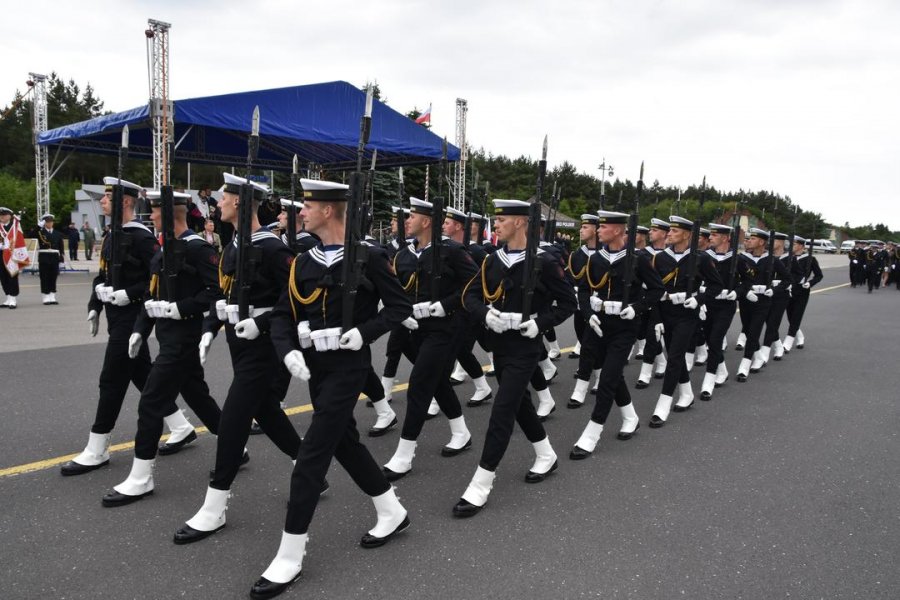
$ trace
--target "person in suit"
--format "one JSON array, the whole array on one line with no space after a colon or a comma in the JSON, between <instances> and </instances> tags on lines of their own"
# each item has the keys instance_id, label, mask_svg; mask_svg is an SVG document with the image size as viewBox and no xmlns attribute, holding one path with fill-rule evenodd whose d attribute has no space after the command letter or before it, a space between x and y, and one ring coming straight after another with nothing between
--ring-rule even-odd
<instances>
[{"instance_id":1,"label":"person in suit","mask_svg":"<svg viewBox=\"0 0 900 600\"><path fill-rule=\"evenodd\" d=\"M219 254L222 252L222 246L221 239L218 233L215 232L215 224L212 219L207 218L205 222L203 231L200 235L205 241L213 246Z\"/></svg>"}]
</instances>

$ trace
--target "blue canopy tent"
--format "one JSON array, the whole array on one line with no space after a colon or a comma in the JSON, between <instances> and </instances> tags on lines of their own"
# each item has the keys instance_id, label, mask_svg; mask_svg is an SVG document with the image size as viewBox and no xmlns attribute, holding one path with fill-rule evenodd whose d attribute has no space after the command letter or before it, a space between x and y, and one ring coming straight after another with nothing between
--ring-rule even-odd
<instances>
[{"instance_id":1,"label":"blue canopy tent","mask_svg":"<svg viewBox=\"0 0 900 600\"><path fill-rule=\"evenodd\" d=\"M326 169L346 169L355 167L360 118L364 111L365 93L346 81L324 83L174 101L175 146L174 161L239 166L246 164L247 142L254 106L260 107L260 150L255 166L262 169L291 170L293 154L297 154L303 166L316 165ZM117 154L123 126L128 125L130 132L129 156L152 159L152 133L149 107L145 106L46 131L39 136L37 143L63 151L67 150L111 154ZM373 108L371 137L366 149L366 162L370 159L372 151L378 149L377 167L431 163L441 159L442 139L376 99ZM448 145L448 161L458 161L460 152L458 148Z\"/></svg>"}]
</instances>

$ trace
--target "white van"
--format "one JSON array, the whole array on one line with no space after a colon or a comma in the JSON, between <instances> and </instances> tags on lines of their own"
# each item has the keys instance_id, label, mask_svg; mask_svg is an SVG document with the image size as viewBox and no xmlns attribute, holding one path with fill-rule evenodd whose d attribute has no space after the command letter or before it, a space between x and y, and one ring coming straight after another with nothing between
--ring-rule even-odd
<instances>
[{"instance_id":1,"label":"white van","mask_svg":"<svg viewBox=\"0 0 900 600\"><path fill-rule=\"evenodd\" d=\"M813 246L814 252L822 252L832 254L837 253L838 250L830 240L815 240Z\"/></svg>"},{"instance_id":2,"label":"white van","mask_svg":"<svg viewBox=\"0 0 900 600\"><path fill-rule=\"evenodd\" d=\"M839 251L842 254L847 253L855 247L855 240L845 240L841 245Z\"/></svg>"}]
</instances>

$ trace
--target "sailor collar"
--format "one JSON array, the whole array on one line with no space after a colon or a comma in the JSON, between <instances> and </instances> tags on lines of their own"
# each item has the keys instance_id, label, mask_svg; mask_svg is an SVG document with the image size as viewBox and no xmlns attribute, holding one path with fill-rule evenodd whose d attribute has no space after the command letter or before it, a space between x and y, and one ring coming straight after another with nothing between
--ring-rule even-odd
<instances>
[{"instance_id":1,"label":"sailor collar","mask_svg":"<svg viewBox=\"0 0 900 600\"><path fill-rule=\"evenodd\" d=\"M690 248L681 253L674 251L673 247L667 246L664 252L673 258L676 262L680 262L683 258L690 255Z\"/></svg>"},{"instance_id":2,"label":"sailor collar","mask_svg":"<svg viewBox=\"0 0 900 600\"><path fill-rule=\"evenodd\" d=\"M757 257L746 251L741 254L756 263L770 255L765 251L761 256Z\"/></svg>"},{"instance_id":3,"label":"sailor collar","mask_svg":"<svg viewBox=\"0 0 900 600\"><path fill-rule=\"evenodd\" d=\"M520 262L524 261L527 251L523 250L510 253L505 245L494 253L494 254L504 265L508 269ZM543 249L537 248L537 255L540 255L544 253Z\"/></svg>"},{"instance_id":4,"label":"sailor collar","mask_svg":"<svg viewBox=\"0 0 900 600\"><path fill-rule=\"evenodd\" d=\"M719 262L726 260L732 257L734 253L731 249L727 252L722 254L718 253L711 249L707 249L706 252L710 257Z\"/></svg>"},{"instance_id":5,"label":"sailor collar","mask_svg":"<svg viewBox=\"0 0 900 600\"><path fill-rule=\"evenodd\" d=\"M623 249L617 252L610 252L606 246L601 249L597 253L611 265L626 256L627 252L627 249Z\"/></svg>"}]
</instances>

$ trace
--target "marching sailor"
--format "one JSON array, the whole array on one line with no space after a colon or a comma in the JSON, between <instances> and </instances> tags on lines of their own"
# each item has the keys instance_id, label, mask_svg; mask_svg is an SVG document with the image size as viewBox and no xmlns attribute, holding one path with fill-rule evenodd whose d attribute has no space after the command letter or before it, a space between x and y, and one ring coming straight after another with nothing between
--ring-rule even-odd
<instances>
[{"instance_id":1,"label":"marching sailor","mask_svg":"<svg viewBox=\"0 0 900 600\"><path fill-rule=\"evenodd\" d=\"M384 251L366 242L366 259L347 267L365 269L352 306L352 328L342 332L344 301L343 275L348 186L330 182L301 179L305 205L301 213L306 229L322 240L318 246L296 258L292 264L288 291L283 293L271 315L271 335L277 354L293 376L308 381L313 409L312 417L299 451L291 480L290 497L280 545L275 558L251 588L253 598L271 598L283 592L301 573L309 529L331 460L335 457L363 492L372 498L377 514L377 523L359 542L365 548L379 547L410 525L406 509L401 505L380 467L359 439L353 412L371 366L371 343L411 315L413 309L391 269ZM310 347L308 365L301 347ZM378 312L379 299L385 307Z\"/></svg>"},{"instance_id":2,"label":"marching sailor","mask_svg":"<svg viewBox=\"0 0 900 600\"><path fill-rule=\"evenodd\" d=\"M793 288L792 295L787 308L788 330L783 343L784 352L790 352L793 348L796 340L797 347L802 348L805 342L802 332L800 328L812 287L818 284L823 278L823 274L816 257L806 252L809 242L804 238L795 236L794 243L794 250L795 256L792 275L797 284Z\"/></svg>"},{"instance_id":3,"label":"marching sailor","mask_svg":"<svg viewBox=\"0 0 900 600\"><path fill-rule=\"evenodd\" d=\"M59 303L56 297L56 286L59 273L59 265L64 262L63 234L54 229L55 216L47 212L41 217L40 226L37 231L38 247L38 262L42 300L43 305L55 305Z\"/></svg>"},{"instance_id":4,"label":"marching sailor","mask_svg":"<svg viewBox=\"0 0 900 600\"><path fill-rule=\"evenodd\" d=\"M567 268L568 274L575 282L579 300L579 308L573 318L578 343L576 347L578 362L575 387L567 404L567 408L577 408L583 405L590 385L591 378L600 368L600 341L592 328L586 326L585 312L588 307L580 307L581 288L589 284L585 278L590 257L598 250L597 236L600 218L593 214L581 214L580 238L584 243L579 249L569 255Z\"/></svg>"},{"instance_id":5,"label":"marching sailor","mask_svg":"<svg viewBox=\"0 0 900 600\"><path fill-rule=\"evenodd\" d=\"M735 251L730 247L733 228L724 224L709 223L710 243L706 253L712 260L723 283L723 290L713 299L706 303L705 335L708 352L705 375L701 387L700 399L706 401L711 400L714 388L723 385L729 376L724 359L725 338L735 315L737 294L735 282L731 277L732 262L738 260Z\"/></svg>"},{"instance_id":6,"label":"marching sailor","mask_svg":"<svg viewBox=\"0 0 900 600\"><path fill-rule=\"evenodd\" d=\"M786 289L780 286L780 281L776 279L772 281L775 291L766 324L765 332L760 352L764 364L768 363L770 356L777 361L782 359L784 352L783 344L781 343L779 330L793 292L795 281L793 277L794 265L793 246L790 253L786 252L786 245L789 239L787 234L776 232L775 239L774 252L779 261L783 262L789 274L789 281Z\"/></svg>"},{"instance_id":7,"label":"marching sailor","mask_svg":"<svg viewBox=\"0 0 900 600\"><path fill-rule=\"evenodd\" d=\"M649 387L651 376L659 379L663 378L667 367L666 353L662 349L662 336L664 329L659 310L659 302L655 305L651 305L649 309L642 317L640 328L644 331L645 343L640 371L635 387L640 390ZM670 230L670 224L664 220L653 217L649 228L648 237L649 243L642 251L651 261L651 265L655 268L657 257L660 253L665 251L667 234Z\"/></svg>"},{"instance_id":8,"label":"marching sailor","mask_svg":"<svg viewBox=\"0 0 900 600\"><path fill-rule=\"evenodd\" d=\"M468 284L464 292L465 308L475 314L490 330L488 337L494 360L499 387L495 396L480 462L468 487L452 511L456 517L469 517L479 512L486 503L495 477L495 473L510 441L514 426L517 422L535 450L535 461L525 478L528 483L541 482L557 467L557 457L526 389L544 350L540 337L541 333L565 321L576 309L576 301L572 286L565 276L557 258L539 248L534 249L538 273L525 273L529 203L517 200L494 200L496 233L504 246L486 259L478 273ZM522 318L524 285L527 277L536 277L532 308L533 313Z\"/></svg>"}]
</instances>

